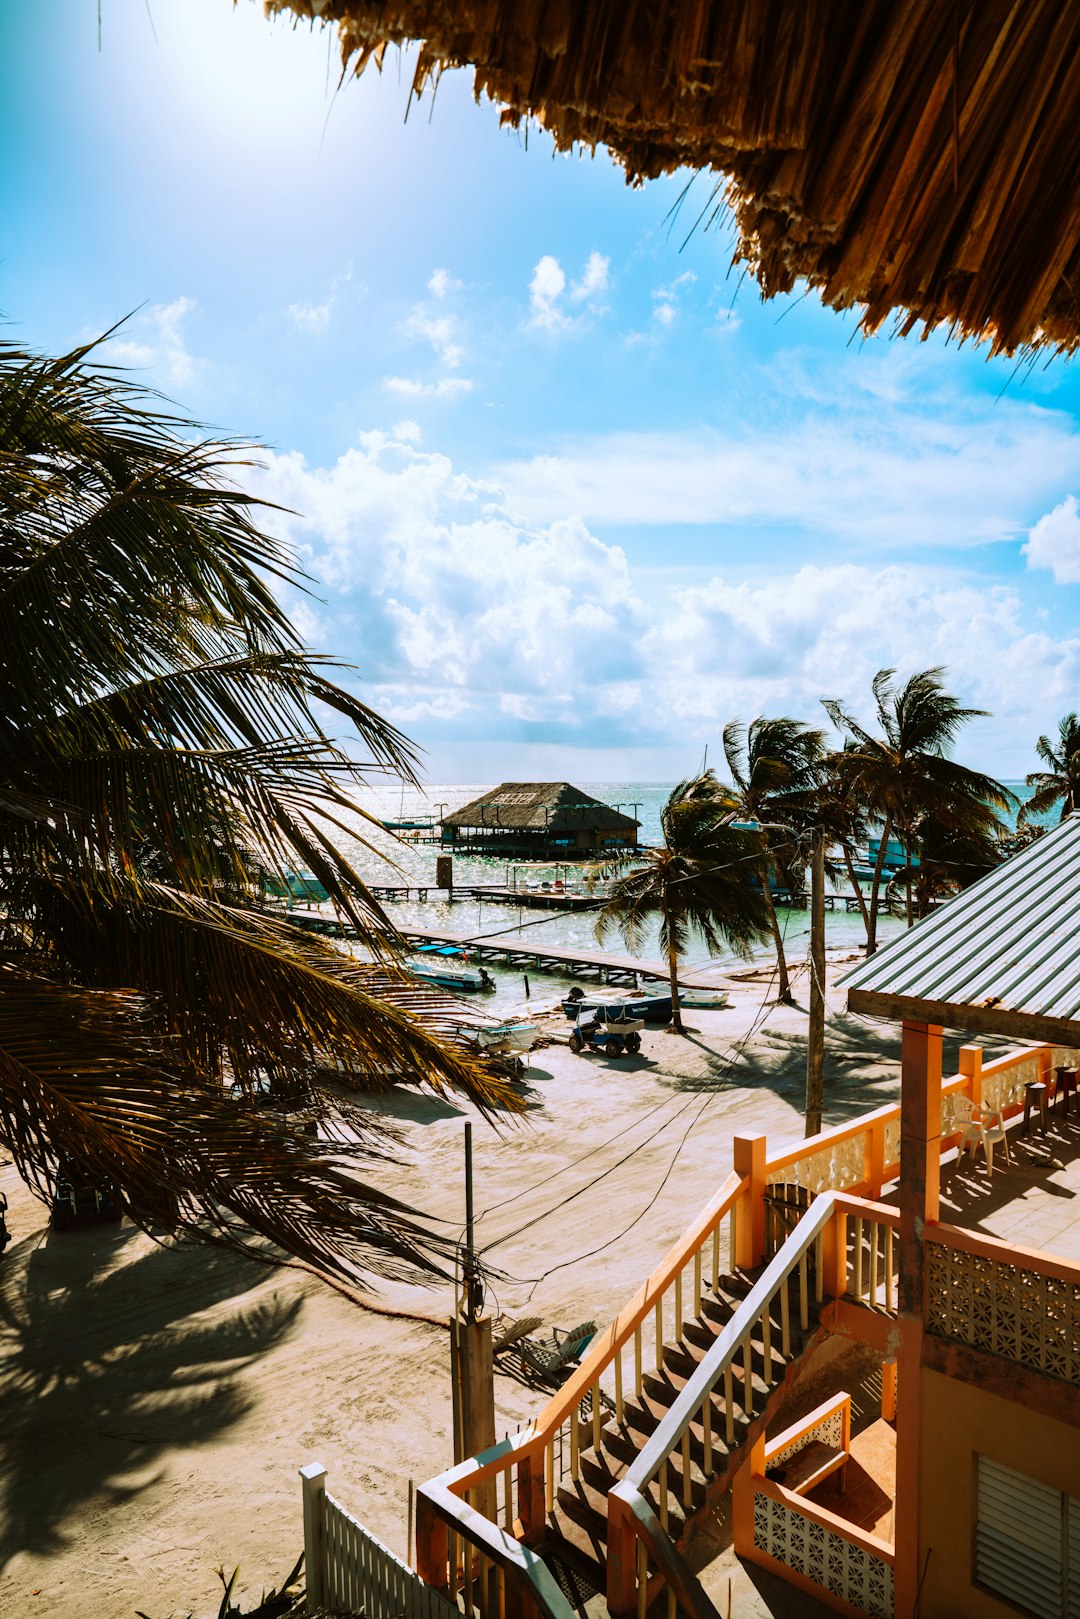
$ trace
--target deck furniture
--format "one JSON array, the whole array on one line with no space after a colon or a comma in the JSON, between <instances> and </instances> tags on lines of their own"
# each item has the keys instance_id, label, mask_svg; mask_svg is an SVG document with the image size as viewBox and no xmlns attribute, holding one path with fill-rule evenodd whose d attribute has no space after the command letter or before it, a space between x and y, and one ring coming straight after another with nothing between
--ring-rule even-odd
<instances>
[{"instance_id":1,"label":"deck furniture","mask_svg":"<svg viewBox=\"0 0 1080 1619\"><path fill-rule=\"evenodd\" d=\"M1066 1065L1060 1065L1054 1068L1055 1078L1054 1101L1061 1101L1061 1110L1067 1117L1070 1111L1070 1097L1077 1094L1077 1068Z\"/></svg>"},{"instance_id":2,"label":"deck furniture","mask_svg":"<svg viewBox=\"0 0 1080 1619\"><path fill-rule=\"evenodd\" d=\"M544 1381L558 1385L563 1381L568 1371L579 1359L597 1332L597 1323L586 1322L568 1330L553 1328L550 1336L543 1338L522 1337L519 1344L523 1367L529 1369Z\"/></svg>"},{"instance_id":3,"label":"deck furniture","mask_svg":"<svg viewBox=\"0 0 1080 1619\"><path fill-rule=\"evenodd\" d=\"M1025 1083L1023 1130L1025 1137L1031 1134L1031 1116L1034 1110L1038 1109L1040 1120L1040 1133L1045 1135L1047 1127L1047 1083L1040 1081L1033 1081Z\"/></svg>"},{"instance_id":4,"label":"deck furniture","mask_svg":"<svg viewBox=\"0 0 1080 1619\"><path fill-rule=\"evenodd\" d=\"M957 1165L966 1150L976 1153L979 1146L983 1147L989 1175L993 1173L993 1147L1000 1142L1003 1146L1006 1162L1011 1162L1007 1135L1002 1112L977 1105L967 1098L958 1095L954 1098L955 1116L960 1129ZM1043 1127L1045 1131L1045 1085L1032 1084L1026 1087L1027 1091L1042 1090ZM1029 1102L1025 1099L1025 1133L1028 1127Z\"/></svg>"}]
</instances>

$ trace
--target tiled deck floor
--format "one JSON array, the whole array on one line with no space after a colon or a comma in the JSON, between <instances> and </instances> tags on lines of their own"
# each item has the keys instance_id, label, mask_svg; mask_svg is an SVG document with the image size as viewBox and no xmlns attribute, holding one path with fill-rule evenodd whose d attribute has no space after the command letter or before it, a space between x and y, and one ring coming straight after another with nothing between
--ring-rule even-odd
<instances>
[{"instance_id":1,"label":"tiled deck floor","mask_svg":"<svg viewBox=\"0 0 1080 1619\"><path fill-rule=\"evenodd\" d=\"M958 1168L951 1157L942 1165L941 1220L1022 1246L1042 1250L1080 1264L1080 1108L1075 1101L1067 1118L1053 1111L1045 1137L1034 1130L1026 1137L1015 1124L1009 1129L1010 1163L1006 1165L1000 1145L996 1150L993 1176L988 1175L985 1159L966 1158Z\"/></svg>"}]
</instances>

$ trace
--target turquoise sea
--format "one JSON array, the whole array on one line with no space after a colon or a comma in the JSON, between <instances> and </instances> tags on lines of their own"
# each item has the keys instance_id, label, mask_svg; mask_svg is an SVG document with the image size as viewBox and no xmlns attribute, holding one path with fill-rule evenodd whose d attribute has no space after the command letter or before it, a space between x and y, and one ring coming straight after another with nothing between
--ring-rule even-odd
<instances>
[{"instance_id":1,"label":"turquoise sea","mask_svg":"<svg viewBox=\"0 0 1080 1619\"><path fill-rule=\"evenodd\" d=\"M412 884L434 883L437 845L401 843L375 823L383 819L416 819L451 812L492 788L493 783L428 785L422 793L395 784L369 790L360 801L373 820L358 827L349 851L361 873L374 884L406 879ZM520 930L522 939L584 949L597 949L592 914L564 915L509 905L433 899L389 904L388 911L399 926L472 935ZM660 842L660 812L674 784L663 782L583 782L576 784L596 798L640 819L640 840L647 845ZM507 883L512 879L505 859L455 853L454 868L456 882ZM859 949L865 937L859 913L828 912L825 931L828 946ZM785 908L779 912L791 960L805 958L809 939L809 912ZM521 973L495 969L499 990L493 1001L501 1015L524 1004L524 987ZM567 984L553 974L534 975L529 984L534 1004L549 1003ZM687 969L703 967L711 960L703 942L683 962ZM655 927L637 953L647 958L659 955ZM879 935L885 939L902 927L896 919L882 916ZM734 956L712 958L724 968L741 965ZM623 953L624 947L617 938L607 944L613 953ZM771 950L760 951L760 960L771 961ZM1013 790L1023 794L1022 784L1012 784Z\"/></svg>"}]
</instances>

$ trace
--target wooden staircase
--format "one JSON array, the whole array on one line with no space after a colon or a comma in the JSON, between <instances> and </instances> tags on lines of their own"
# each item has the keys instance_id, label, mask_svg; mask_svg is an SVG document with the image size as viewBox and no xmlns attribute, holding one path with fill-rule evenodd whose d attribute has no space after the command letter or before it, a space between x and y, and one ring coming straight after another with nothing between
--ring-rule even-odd
<instances>
[{"instance_id":1,"label":"wooden staircase","mask_svg":"<svg viewBox=\"0 0 1080 1619\"><path fill-rule=\"evenodd\" d=\"M608 1494L630 1469L750 1290L755 1277L724 1275L702 1299L699 1315L685 1321L679 1341L665 1344L660 1369L643 1372L641 1391L624 1399L621 1423L612 1410L605 1410L596 1447L591 1409L583 1412L577 1466L569 1465L558 1484L539 1551L575 1608L581 1611L585 1599L605 1590L608 1534ZM786 1359L779 1349L783 1338L780 1299L773 1303L767 1353L762 1326L750 1338L750 1381L747 1385L745 1355L732 1367L732 1415L718 1392L711 1400L712 1417L707 1471L704 1422L691 1423L687 1443L671 1456L666 1471L664 1500L658 1483L651 1488L650 1503L676 1546L684 1547L700 1518L727 1489L744 1448L768 1424L790 1386L795 1366L815 1331L813 1320L805 1333L799 1329L798 1277L789 1282L789 1353Z\"/></svg>"}]
</instances>

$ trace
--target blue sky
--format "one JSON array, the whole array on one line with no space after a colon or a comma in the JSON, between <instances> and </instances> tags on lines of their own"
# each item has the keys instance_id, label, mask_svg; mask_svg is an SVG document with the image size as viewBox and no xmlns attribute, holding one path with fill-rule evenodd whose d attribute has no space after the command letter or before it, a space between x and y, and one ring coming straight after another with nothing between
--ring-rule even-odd
<instances>
[{"instance_id":1,"label":"blue sky","mask_svg":"<svg viewBox=\"0 0 1080 1619\"><path fill-rule=\"evenodd\" d=\"M670 778L691 769L730 717L785 712L820 721L819 696L841 697L865 715L873 672L947 664L955 691L994 717L971 725L960 754L1009 778L1033 768L1033 739L1080 702L1080 370L1057 359L1025 376L969 347L859 337L856 323L799 294L763 305L753 282L730 273L731 227L690 230L710 191L700 178L673 219L684 176L630 190L608 157L555 157L547 136L500 131L496 108L474 104L467 75L451 75L404 120L411 68L396 59L337 90L337 52L327 33L267 23L251 0L102 0L102 51L93 0L43 0L3 9L1 310L10 336L42 349L62 350L134 312L108 352L215 430L269 446L248 485L297 513L267 520L295 543L317 595L289 600L310 642L355 664L358 688L424 745L433 782L564 775L581 780Z\"/></svg>"}]
</instances>

